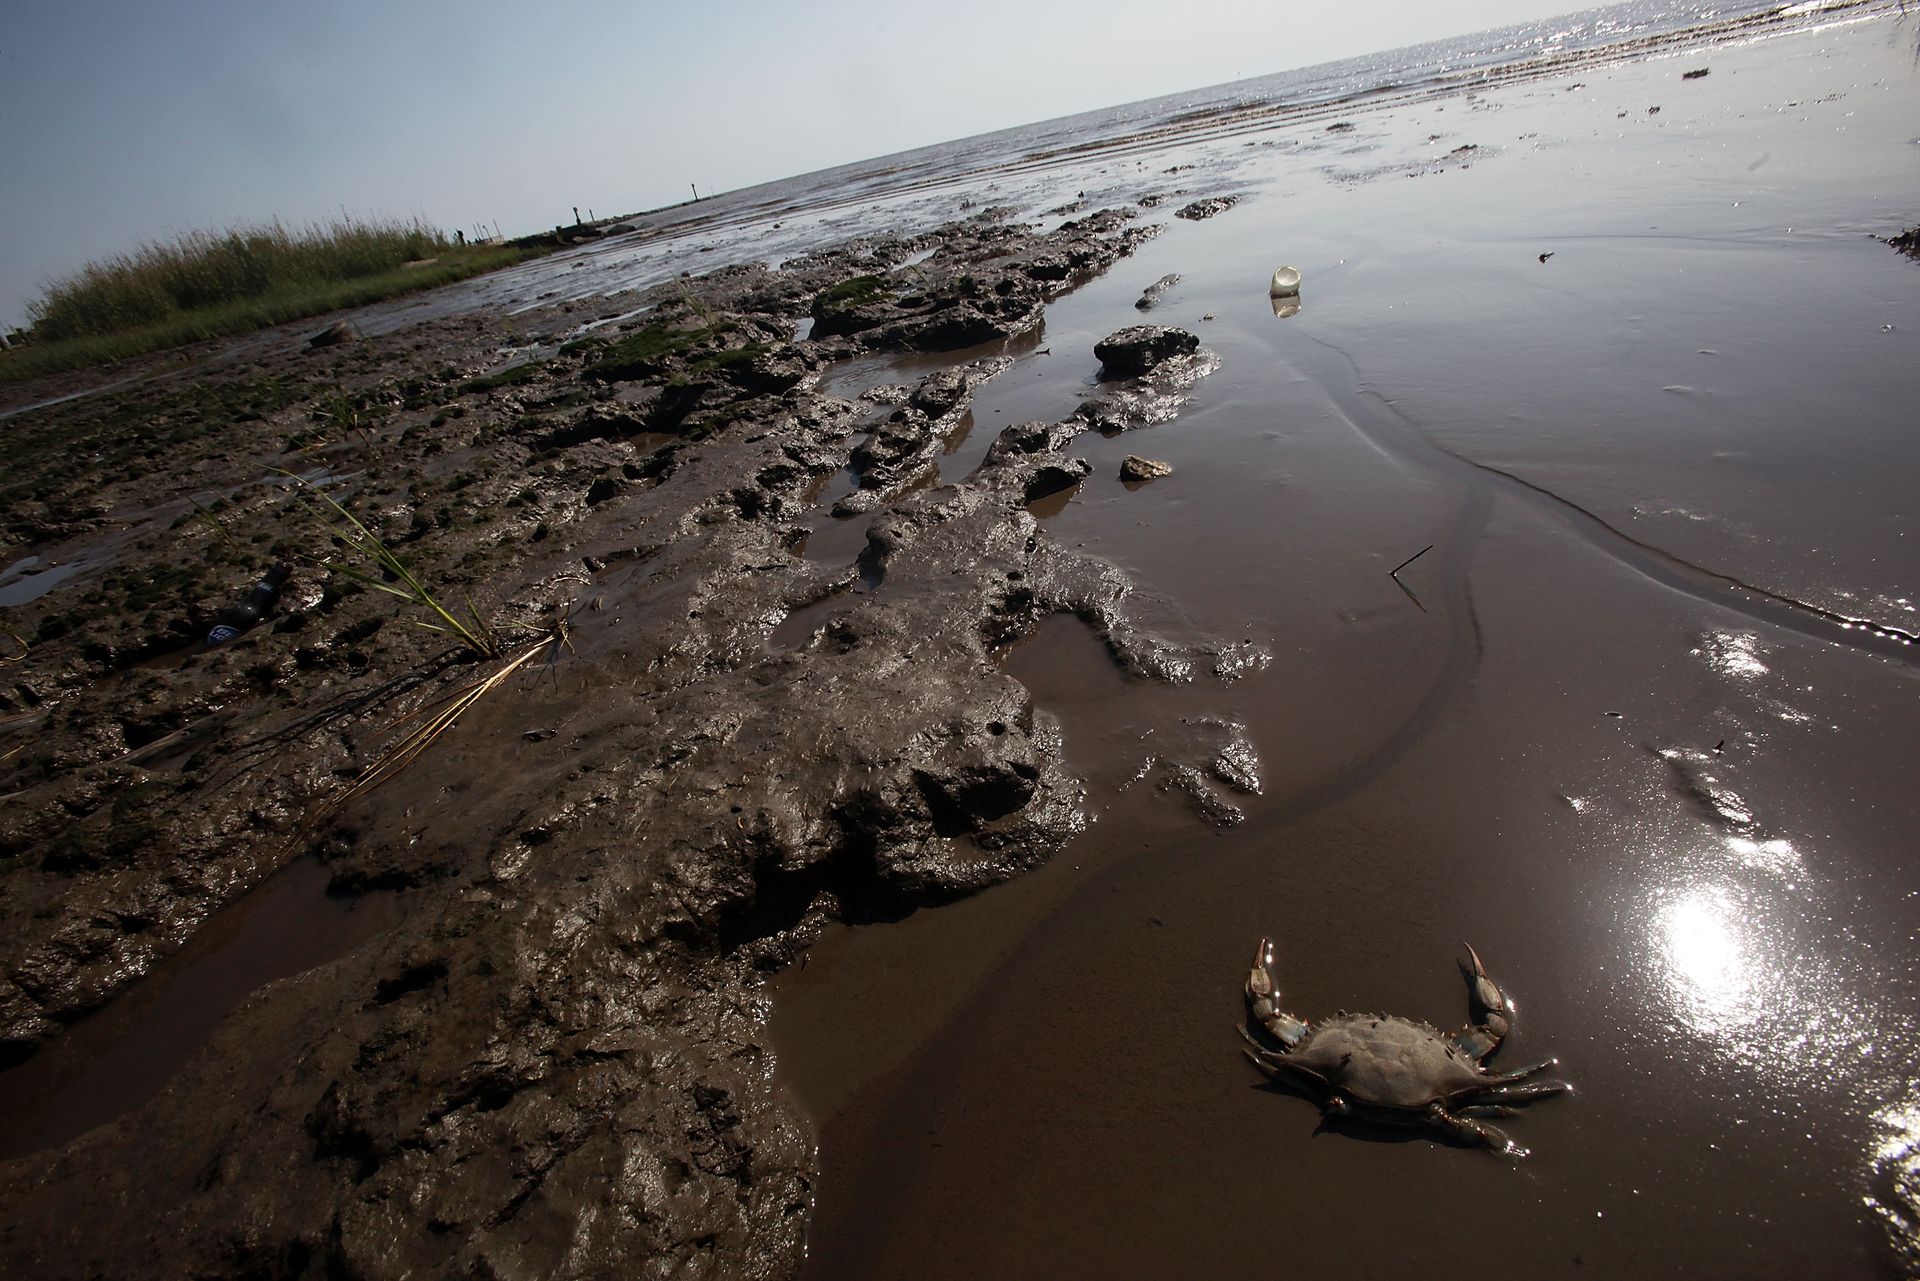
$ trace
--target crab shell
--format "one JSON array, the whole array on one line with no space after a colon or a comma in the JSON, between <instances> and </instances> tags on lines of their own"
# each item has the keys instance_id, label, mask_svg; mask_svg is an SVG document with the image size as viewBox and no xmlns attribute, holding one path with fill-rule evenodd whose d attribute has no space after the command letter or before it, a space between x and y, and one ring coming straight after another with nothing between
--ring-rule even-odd
<instances>
[{"instance_id":1,"label":"crab shell","mask_svg":"<svg viewBox=\"0 0 1920 1281\"><path fill-rule=\"evenodd\" d=\"M1341 1014L1312 1025L1304 1039L1283 1057L1297 1072L1317 1078L1362 1108L1424 1113L1432 1104L1486 1089L1489 1082L1480 1065L1435 1028L1424 1022L1389 1015Z\"/></svg>"}]
</instances>

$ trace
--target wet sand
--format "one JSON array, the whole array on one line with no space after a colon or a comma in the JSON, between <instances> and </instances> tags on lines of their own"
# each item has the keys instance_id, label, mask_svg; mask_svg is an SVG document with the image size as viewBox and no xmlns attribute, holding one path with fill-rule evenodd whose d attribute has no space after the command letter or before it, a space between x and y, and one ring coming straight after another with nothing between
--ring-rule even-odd
<instances>
[{"instance_id":1,"label":"wet sand","mask_svg":"<svg viewBox=\"0 0 1920 1281\"><path fill-rule=\"evenodd\" d=\"M1151 171L1189 162L1246 197L1232 211L1173 231L1050 309L1042 346L976 397L975 430L942 467L951 478L1001 423L1061 416L1093 373L1087 352L1164 273L1184 276L1148 319L1191 327L1224 362L1172 424L1079 445L1094 471L1043 523L1049 536L1126 567L1152 626L1266 643L1276 661L1234 684L1129 682L1077 620L1052 619L1004 663L1065 726L1068 765L1089 781L1096 822L1046 868L968 901L891 924L835 929L774 984L778 1068L817 1125L821 1168L806 1276L1219 1275L1308 1267L1368 1276L1469 1256L1520 1275L1878 1276L1914 1266L1920 903L1912 866L1915 652L1912 407L1920 390L1920 271L1881 242L1920 211L1911 24L1878 21L1355 114L1331 155L1322 124L1125 158ZM1578 1090L1503 1123L1534 1155L1509 1163L1415 1132L1323 1122L1311 1100L1267 1086L1239 1054L1240 981L1260 935L1277 937L1282 988L1300 1015L1373 1008L1457 1025L1466 1002L1453 959L1468 939L1519 1003L1507 1064L1556 1055ZM1210 718L1242 725L1259 751L1262 789L1236 827L1206 825L1145 766ZM1283 261L1305 273L1301 314L1275 319L1263 283ZM1132 491L1115 478L1126 452L1171 461L1174 475Z\"/></svg>"}]
</instances>

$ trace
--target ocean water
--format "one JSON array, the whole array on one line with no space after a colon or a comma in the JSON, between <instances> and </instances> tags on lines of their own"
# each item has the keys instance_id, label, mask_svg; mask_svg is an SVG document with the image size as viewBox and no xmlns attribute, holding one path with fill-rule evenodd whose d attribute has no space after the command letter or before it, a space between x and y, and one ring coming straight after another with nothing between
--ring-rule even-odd
<instances>
[{"instance_id":1,"label":"ocean water","mask_svg":"<svg viewBox=\"0 0 1920 1281\"><path fill-rule=\"evenodd\" d=\"M938 144L796 177L755 189L839 193L857 189L873 190L915 178L949 178L960 172L1064 155L1156 130L1185 131L1227 115L1275 117L1282 113L1455 87L1477 75L1524 66L1550 67L1583 53L1608 49L1629 50L1649 40L1703 26L1751 34L1769 19L1803 22L1856 7L1849 4L1755 4L1709 5L1664 0L1634 1L1185 91Z\"/></svg>"},{"instance_id":2,"label":"ocean water","mask_svg":"<svg viewBox=\"0 0 1920 1281\"><path fill-rule=\"evenodd\" d=\"M1102 168L1116 161L1275 133L1413 103L1640 57L1676 41L1698 51L1850 22L1892 7L1883 0L1820 0L1794 5L1707 5L1664 0L1632 2L1168 95L940 143L730 191L624 219L636 230L426 296L377 305L356 318L364 332L378 334L437 315L483 310L508 313L644 289L680 274L758 260L772 266L825 244L873 232L914 235L977 207L1005 207L1022 217L1044 217L1082 194L1101 203L1130 203L1137 190L1102 184Z\"/></svg>"}]
</instances>

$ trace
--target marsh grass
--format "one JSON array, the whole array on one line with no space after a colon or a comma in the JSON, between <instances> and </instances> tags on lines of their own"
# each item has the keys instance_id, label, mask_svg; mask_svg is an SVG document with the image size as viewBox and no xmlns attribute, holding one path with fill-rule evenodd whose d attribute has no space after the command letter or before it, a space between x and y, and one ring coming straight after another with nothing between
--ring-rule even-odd
<instances>
[{"instance_id":1,"label":"marsh grass","mask_svg":"<svg viewBox=\"0 0 1920 1281\"><path fill-rule=\"evenodd\" d=\"M239 555L245 555L245 551L212 508L201 503L197 496L189 495L188 500L194 511L183 518L184 522L195 523L207 528L223 542L229 550Z\"/></svg>"},{"instance_id":2,"label":"marsh grass","mask_svg":"<svg viewBox=\"0 0 1920 1281\"><path fill-rule=\"evenodd\" d=\"M265 297L287 288L337 283L379 275L452 249L450 239L421 221L367 220L343 217L295 231L277 222L222 231L191 230L169 243L147 243L134 250L91 264L52 285L29 308L35 338L50 341L115 334L164 322L177 315Z\"/></svg>"},{"instance_id":3,"label":"marsh grass","mask_svg":"<svg viewBox=\"0 0 1920 1281\"><path fill-rule=\"evenodd\" d=\"M358 434L363 445L372 446L373 430L382 423L383 417L368 395L352 396L342 388L336 387L316 395L311 415L315 421L331 425L344 437L348 434Z\"/></svg>"},{"instance_id":4,"label":"marsh grass","mask_svg":"<svg viewBox=\"0 0 1920 1281\"><path fill-rule=\"evenodd\" d=\"M570 630L571 606L555 603L549 625L543 628L530 624L520 624L538 635L536 640L521 652L505 660L491 672L467 682L436 703L400 719L394 728L424 716L419 725L377 756L346 790L323 805L321 815L331 814L347 802L374 789L414 762L443 734L451 730L461 717L482 699L505 683L514 673L545 650L551 667L563 651L573 652Z\"/></svg>"},{"instance_id":5,"label":"marsh grass","mask_svg":"<svg viewBox=\"0 0 1920 1281\"><path fill-rule=\"evenodd\" d=\"M324 559L316 562L331 572L416 605L439 621L405 620L416 627L452 636L475 658L488 659L499 657L500 649L491 627L482 619L470 598L466 603L468 618L463 620L436 597L422 580L375 534L339 502L294 473L275 468L309 495L315 518L332 537L377 572Z\"/></svg>"},{"instance_id":6,"label":"marsh grass","mask_svg":"<svg viewBox=\"0 0 1920 1281\"><path fill-rule=\"evenodd\" d=\"M430 288L520 262L540 252L529 248L459 246L425 223L341 218L295 231L277 223L218 231L194 231L92 264L52 284L29 307L32 343L0 354L0 382L82 367L278 324Z\"/></svg>"}]
</instances>

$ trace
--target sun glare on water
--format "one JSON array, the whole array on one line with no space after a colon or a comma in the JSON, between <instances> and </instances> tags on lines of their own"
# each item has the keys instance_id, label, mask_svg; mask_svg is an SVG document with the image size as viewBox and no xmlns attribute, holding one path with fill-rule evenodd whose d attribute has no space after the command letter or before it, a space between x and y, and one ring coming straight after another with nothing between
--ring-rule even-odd
<instances>
[{"instance_id":1,"label":"sun glare on water","mask_svg":"<svg viewBox=\"0 0 1920 1281\"><path fill-rule=\"evenodd\" d=\"M1693 889L1671 899L1661 912L1659 930L1663 956L1669 971L1669 988L1678 1005L1698 1011L1716 1026L1738 1016L1738 1010L1754 986L1747 951L1735 927L1732 909L1723 894L1709 889Z\"/></svg>"}]
</instances>

